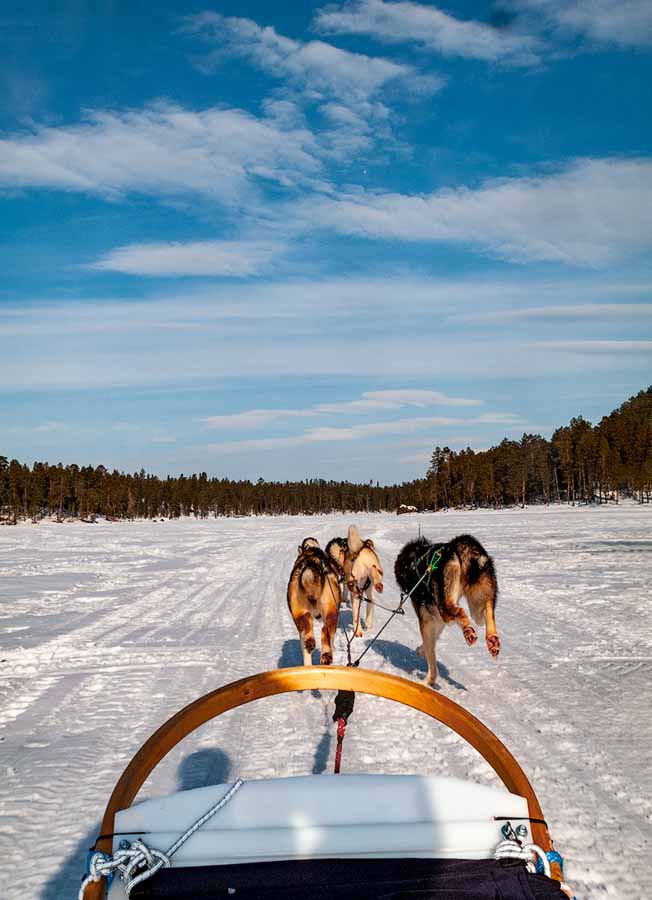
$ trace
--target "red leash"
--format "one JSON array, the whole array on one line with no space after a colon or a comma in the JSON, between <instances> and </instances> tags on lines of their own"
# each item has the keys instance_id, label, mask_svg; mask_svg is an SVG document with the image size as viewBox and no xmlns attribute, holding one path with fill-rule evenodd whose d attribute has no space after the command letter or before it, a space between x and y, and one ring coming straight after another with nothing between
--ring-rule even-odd
<instances>
[{"instance_id":1,"label":"red leash","mask_svg":"<svg viewBox=\"0 0 652 900\"><path fill-rule=\"evenodd\" d=\"M334 773L339 774L341 765L342 747L347 723L345 718L338 718L337 723L337 743L335 757Z\"/></svg>"},{"instance_id":2,"label":"red leash","mask_svg":"<svg viewBox=\"0 0 652 900\"><path fill-rule=\"evenodd\" d=\"M333 721L337 722L337 744L336 748L334 774L339 774L341 765L342 747L348 719L353 711L355 699L355 693L351 691L339 690L335 699L335 711L333 717Z\"/></svg>"}]
</instances>

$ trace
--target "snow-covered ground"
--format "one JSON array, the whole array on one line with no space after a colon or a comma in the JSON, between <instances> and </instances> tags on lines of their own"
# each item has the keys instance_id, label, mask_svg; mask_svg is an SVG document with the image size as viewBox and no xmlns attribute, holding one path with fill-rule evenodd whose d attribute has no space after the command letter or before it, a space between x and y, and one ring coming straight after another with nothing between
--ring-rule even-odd
<instances>
[{"instance_id":1,"label":"snow-covered ground","mask_svg":"<svg viewBox=\"0 0 652 900\"><path fill-rule=\"evenodd\" d=\"M5 900L75 898L85 859L111 788L133 752L171 714L195 697L248 673L301 663L297 635L286 608L285 587L299 540L310 534L322 541L344 533L351 517L336 516L130 523L20 525L0 529L0 896ZM460 532L473 532L495 557L501 590L496 618L504 647L497 663L491 660L482 641L468 649L458 630L447 629L439 645L439 690L477 714L513 751L533 783L579 899L652 897L652 588L652 508L625 506L607 509L544 508L408 516L372 515L355 517L363 536L373 536L386 570L384 604L398 597L392 563L401 545L421 528L427 536L446 539ZM331 696L305 693L265 700L232 712L199 730L172 753L146 785L144 796L230 779L331 771L334 751ZM345 740L343 771L422 772L494 780L485 763L454 735L418 714L382 700L360 697ZM419 639L412 609L404 618L396 618L364 660L369 667L420 679L426 666L413 650ZM338 634L336 662L346 662L344 639Z\"/></svg>"}]
</instances>

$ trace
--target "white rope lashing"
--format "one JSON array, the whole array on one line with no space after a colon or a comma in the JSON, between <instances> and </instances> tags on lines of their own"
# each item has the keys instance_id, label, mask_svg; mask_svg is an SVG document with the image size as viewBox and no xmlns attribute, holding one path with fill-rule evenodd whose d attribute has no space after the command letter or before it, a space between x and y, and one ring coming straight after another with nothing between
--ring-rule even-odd
<instances>
[{"instance_id":1,"label":"white rope lashing","mask_svg":"<svg viewBox=\"0 0 652 900\"><path fill-rule=\"evenodd\" d=\"M134 887L152 876L161 869L171 867L170 859L191 836L228 803L245 782L239 778L221 799L216 803L181 836L165 853L148 847L141 839L134 840L128 848L116 850L111 858L100 851L95 852L89 862L89 873L82 882L78 895L78 900L84 900L85 890L88 884L99 881L103 877L109 877L117 872L123 881L126 895L128 899Z\"/></svg>"},{"instance_id":2,"label":"white rope lashing","mask_svg":"<svg viewBox=\"0 0 652 900\"><path fill-rule=\"evenodd\" d=\"M552 878L550 861L546 853L539 845L532 843L523 845L513 839L502 840L497 846L494 855L496 860L505 859L516 859L525 862L528 872L534 873L537 869L533 856L537 856L541 862L544 874L548 877ZM570 899L574 897L572 889L568 884L562 881L559 886Z\"/></svg>"},{"instance_id":3,"label":"white rope lashing","mask_svg":"<svg viewBox=\"0 0 652 900\"><path fill-rule=\"evenodd\" d=\"M170 867L171 863L167 854L149 848L141 840L136 840L131 843L130 848L118 849L111 858L99 851L93 854L88 865L89 873L82 882L78 895L78 900L84 900L85 889L90 883L99 881L103 877L109 878L117 872L124 882L127 898L135 885L154 874L162 868Z\"/></svg>"},{"instance_id":4,"label":"white rope lashing","mask_svg":"<svg viewBox=\"0 0 652 900\"><path fill-rule=\"evenodd\" d=\"M530 873L536 872L536 864L532 856L535 855L540 859L544 873L547 877L551 877L551 872L550 863L543 849L536 844L532 843L522 845L515 840L506 839L502 841L497 845L494 856L496 860L505 859L515 859L520 860L526 863L526 867Z\"/></svg>"}]
</instances>

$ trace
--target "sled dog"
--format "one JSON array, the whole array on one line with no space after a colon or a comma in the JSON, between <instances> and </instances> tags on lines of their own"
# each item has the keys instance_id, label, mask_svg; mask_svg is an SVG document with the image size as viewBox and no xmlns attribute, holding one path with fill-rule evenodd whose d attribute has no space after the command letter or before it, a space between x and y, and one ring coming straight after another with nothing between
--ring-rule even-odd
<instances>
[{"instance_id":1,"label":"sled dog","mask_svg":"<svg viewBox=\"0 0 652 900\"><path fill-rule=\"evenodd\" d=\"M372 540L368 539L363 541L355 525L350 525L347 538L334 538L327 544L326 553L344 571L344 584L351 596L353 608L354 636L359 637L363 634L361 618L361 605L366 602L364 629L373 627L374 611L374 590L381 594L383 590L383 569Z\"/></svg>"},{"instance_id":2,"label":"sled dog","mask_svg":"<svg viewBox=\"0 0 652 900\"><path fill-rule=\"evenodd\" d=\"M418 618L422 643L416 650L427 659L428 669L425 682L434 686L437 674L435 644L445 625L455 623L460 626L467 644L472 645L478 640L476 632L458 601L465 595L473 621L486 627L486 644L490 654L496 659L500 650L500 641L496 628L494 613L498 591L496 575L493 560L478 541L472 535L460 535L445 543L428 541L424 536L405 544L395 560L395 576L400 589L407 594L413 589L421 577L425 577L411 595L411 601Z\"/></svg>"},{"instance_id":3,"label":"sled dog","mask_svg":"<svg viewBox=\"0 0 652 900\"><path fill-rule=\"evenodd\" d=\"M315 538L307 537L298 548L298 555L291 573L287 590L287 600L289 609L299 634L303 656L304 665L312 665L312 653L316 646L313 629L313 620L322 620L320 665L330 665L333 660L333 643L338 621L338 613L341 600L340 579L343 574L336 562L325 554Z\"/></svg>"}]
</instances>

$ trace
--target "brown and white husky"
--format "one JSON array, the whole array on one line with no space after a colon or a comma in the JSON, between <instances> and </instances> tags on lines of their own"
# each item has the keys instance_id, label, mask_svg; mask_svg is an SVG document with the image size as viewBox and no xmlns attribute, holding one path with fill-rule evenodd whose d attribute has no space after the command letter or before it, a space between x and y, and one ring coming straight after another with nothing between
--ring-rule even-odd
<instances>
[{"instance_id":1,"label":"brown and white husky","mask_svg":"<svg viewBox=\"0 0 652 900\"><path fill-rule=\"evenodd\" d=\"M338 613L341 600L340 581L342 573L334 560L326 555L315 538L309 537L304 540L298 549L298 556L294 564L290 577L287 590L287 600L289 609L299 634L303 656L304 666L312 665L312 653L316 646L313 628L313 620L322 620L320 665L330 665L333 661L333 644L338 622Z\"/></svg>"},{"instance_id":2,"label":"brown and white husky","mask_svg":"<svg viewBox=\"0 0 652 900\"><path fill-rule=\"evenodd\" d=\"M364 629L373 627L374 611L374 590L381 594L383 590L383 569L371 538L363 541L355 525L350 525L347 538L333 538L326 547L327 556L334 560L344 573L344 583L352 598L353 610L354 636L359 637L363 635L363 625L361 621L361 605L366 602Z\"/></svg>"}]
</instances>

